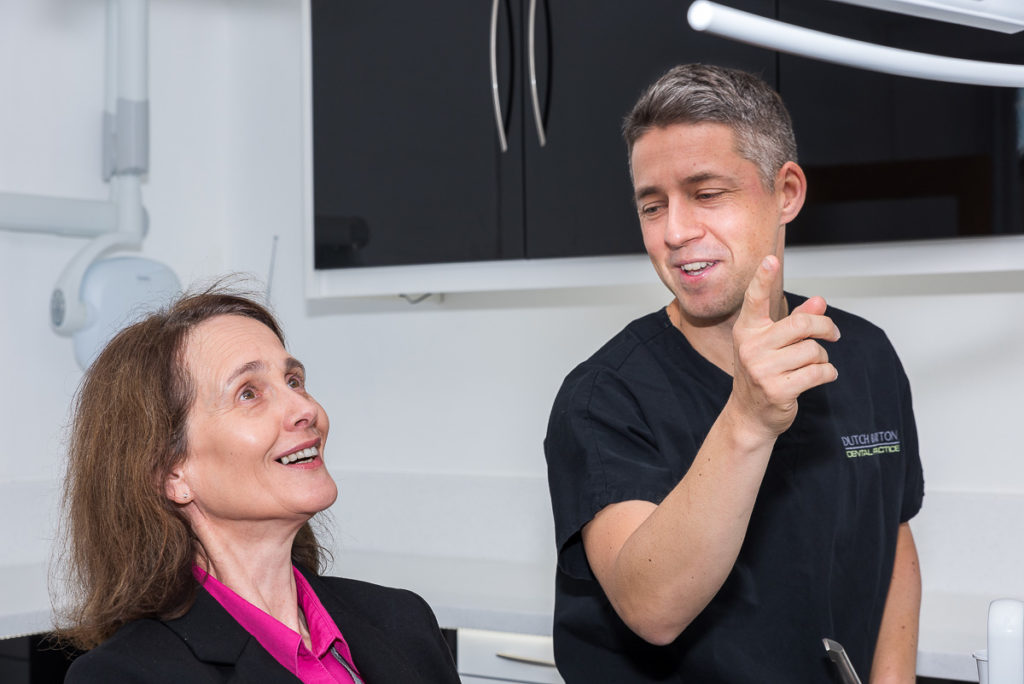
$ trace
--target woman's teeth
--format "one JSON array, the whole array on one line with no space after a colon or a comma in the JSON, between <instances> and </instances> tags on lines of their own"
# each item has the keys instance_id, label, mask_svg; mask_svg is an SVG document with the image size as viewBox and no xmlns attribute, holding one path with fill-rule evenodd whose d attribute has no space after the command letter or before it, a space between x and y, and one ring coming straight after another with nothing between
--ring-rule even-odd
<instances>
[{"instance_id":1,"label":"woman's teeth","mask_svg":"<svg viewBox=\"0 0 1024 684\"><path fill-rule=\"evenodd\" d=\"M286 465L298 462L308 462L318 455L318 449L314 446L296 452L278 459L280 463Z\"/></svg>"}]
</instances>

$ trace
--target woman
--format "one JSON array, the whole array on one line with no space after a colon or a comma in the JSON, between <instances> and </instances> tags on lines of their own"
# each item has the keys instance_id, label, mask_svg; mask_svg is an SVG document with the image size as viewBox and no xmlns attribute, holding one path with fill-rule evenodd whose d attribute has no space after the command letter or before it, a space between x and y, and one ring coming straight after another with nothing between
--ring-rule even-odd
<instances>
[{"instance_id":1,"label":"woman","mask_svg":"<svg viewBox=\"0 0 1024 684\"><path fill-rule=\"evenodd\" d=\"M72 584L79 591L66 623L58 634L79 648L92 649L74 662L65 682L333 682L377 684L459 682L452 660L430 607L413 593L345 579L321 577L323 554L308 520L334 503L338 491L322 460L330 423L322 407L307 392L304 366L286 352L278 324L265 308L242 296L212 291L187 297L117 334L88 370L76 402L65 494Z\"/></svg>"}]
</instances>

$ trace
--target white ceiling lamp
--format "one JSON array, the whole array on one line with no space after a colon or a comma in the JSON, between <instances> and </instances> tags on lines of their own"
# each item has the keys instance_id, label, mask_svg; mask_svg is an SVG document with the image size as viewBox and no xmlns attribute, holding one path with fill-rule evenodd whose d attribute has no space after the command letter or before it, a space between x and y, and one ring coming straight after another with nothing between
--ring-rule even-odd
<instances>
[{"instance_id":1,"label":"white ceiling lamp","mask_svg":"<svg viewBox=\"0 0 1024 684\"><path fill-rule=\"evenodd\" d=\"M690 26L697 30L766 48L823 61L895 75L974 85L1019 88L1024 88L1024 65L988 62L947 57L878 45L804 28L703 0L698 0L690 6L687 16ZM857 0L857 5L883 0ZM984 0L962 0L980 5Z\"/></svg>"},{"instance_id":2,"label":"white ceiling lamp","mask_svg":"<svg viewBox=\"0 0 1024 684\"><path fill-rule=\"evenodd\" d=\"M1016 33L1024 30L1024 3L1019 0L834 0L836 1L942 21L1007 33Z\"/></svg>"}]
</instances>

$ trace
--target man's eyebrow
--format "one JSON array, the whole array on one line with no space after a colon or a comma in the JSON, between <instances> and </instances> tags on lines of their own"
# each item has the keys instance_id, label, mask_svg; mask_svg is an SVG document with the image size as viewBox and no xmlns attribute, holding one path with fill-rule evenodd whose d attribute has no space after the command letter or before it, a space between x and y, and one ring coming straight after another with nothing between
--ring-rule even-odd
<instances>
[{"instance_id":1,"label":"man's eyebrow","mask_svg":"<svg viewBox=\"0 0 1024 684\"><path fill-rule=\"evenodd\" d=\"M693 174L684 180L684 184L688 185L701 183L714 180L727 180L730 178L722 174L709 171Z\"/></svg>"},{"instance_id":2,"label":"man's eyebrow","mask_svg":"<svg viewBox=\"0 0 1024 684\"><path fill-rule=\"evenodd\" d=\"M692 174L684 178L679 184L683 186L698 184L710 181L724 181L731 182L732 180L730 176L710 171L705 171ZM644 198L662 192L661 187L654 185L638 187L634 194L634 199L637 203Z\"/></svg>"},{"instance_id":3,"label":"man's eyebrow","mask_svg":"<svg viewBox=\"0 0 1024 684\"><path fill-rule=\"evenodd\" d=\"M285 366L286 370L290 372L297 370L305 374L305 369L304 364L292 357L289 357L285 362Z\"/></svg>"},{"instance_id":4,"label":"man's eyebrow","mask_svg":"<svg viewBox=\"0 0 1024 684\"><path fill-rule=\"evenodd\" d=\"M637 203L644 198L651 195L657 194L661 190L656 186L643 186L635 190L634 199Z\"/></svg>"}]
</instances>

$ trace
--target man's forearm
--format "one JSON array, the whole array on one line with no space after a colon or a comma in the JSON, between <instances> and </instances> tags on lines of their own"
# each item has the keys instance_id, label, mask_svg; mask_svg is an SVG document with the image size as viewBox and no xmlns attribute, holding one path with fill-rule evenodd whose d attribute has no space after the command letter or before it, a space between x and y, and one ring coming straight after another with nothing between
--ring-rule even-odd
<instances>
[{"instance_id":1,"label":"man's forearm","mask_svg":"<svg viewBox=\"0 0 1024 684\"><path fill-rule=\"evenodd\" d=\"M918 557L909 524L903 522L899 529L893 573L887 597L871 670L870 679L871 684L906 683L912 684L915 680L920 604L921 600L921 581Z\"/></svg>"},{"instance_id":2,"label":"man's forearm","mask_svg":"<svg viewBox=\"0 0 1024 684\"><path fill-rule=\"evenodd\" d=\"M667 643L675 638L716 594L734 564L747 529L749 519L772 448L773 440L737 440L738 429L732 424L728 407L712 428L686 476L658 506L644 502L628 502L607 507L584 530L584 543L592 568L620 617L640 636L653 643ZM602 554L601 548L618 549Z\"/></svg>"}]
</instances>

